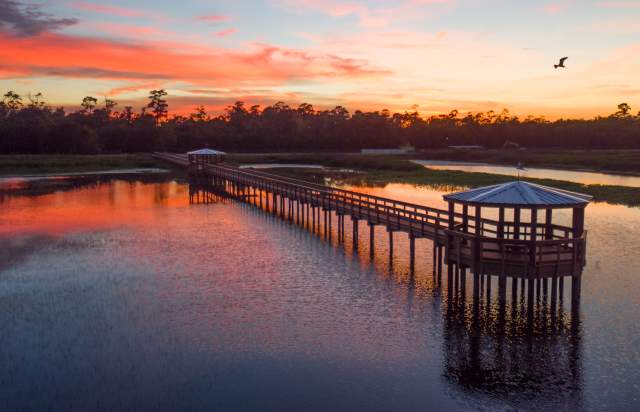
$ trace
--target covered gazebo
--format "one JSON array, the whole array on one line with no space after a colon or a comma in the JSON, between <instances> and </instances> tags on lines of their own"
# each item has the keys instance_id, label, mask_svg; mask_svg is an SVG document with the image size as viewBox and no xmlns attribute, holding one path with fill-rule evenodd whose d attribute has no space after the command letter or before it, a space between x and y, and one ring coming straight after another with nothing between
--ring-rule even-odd
<instances>
[{"instance_id":1,"label":"covered gazebo","mask_svg":"<svg viewBox=\"0 0 640 412\"><path fill-rule=\"evenodd\" d=\"M456 229L464 233L472 233L478 236L533 241L582 237L584 230L584 210L591 200L591 196L521 181L515 181L443 195L443 199L449 203L449 230ZM553 209L572 209L572 226L554 224ZM489 208L498 210L498 220L483 218L483 211ZM526 222L522 218L523 211L528 212L529 217ZM461 206L460 213L456 212L456 204ZM456 225L456 217L460 218ZM469 214L471 207L473 214ZM468 223L472 217L472 224Z\"/></svg>"},{"instance_id":2,"label":"covered gazebo","mask_svg":"<svg viewBox=\"0 0 640 412\"><path fill-rule=\"evenodd\" d=\"M188 160L190 165L196 165L201 168L208 164L215 164L219 163L224 162L226 156L225 152L215 150L206 148L198 150L187 152Z\"/></svg>"},{"instance_id":3,"label":"covered gazebo","mask_svg":"<svg viewBox=\"0 0 640 412\"><path fill-rule=\"evenodd\" d=\"M586 261L586 234L584 228L585 208L591 200L591 196L521 181L515 181L443 195L449 206L448 225L446 232L447 262L456 266L463 274L468 267L474 275L474 294L477 290L478 275L499 276L499 295L503 300L507 277L512 279L512 293L516 293L516 279L528 279L528 291L531 303L533 294L534 280L539 294L541 279L552 278L552 293L555 297L557 280L562 291L562 277L572 276L572 296L579 297L581 273ZM560 223L554 213L558 209L569 209L572 217L568 219L565 213ZM546 280L542 284L546 289Z\"/></svg>"}]
</instances>

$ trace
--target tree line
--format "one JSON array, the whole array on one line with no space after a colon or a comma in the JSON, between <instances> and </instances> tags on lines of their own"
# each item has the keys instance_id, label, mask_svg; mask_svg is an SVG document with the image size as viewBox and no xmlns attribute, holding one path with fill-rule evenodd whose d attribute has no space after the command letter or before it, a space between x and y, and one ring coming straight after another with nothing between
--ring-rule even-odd
<instances>
[{"instance_id":1,"label":"tree line","mask_svg":"<svg viewBox=\"0 0 640 412\"><path fill-rule=\"evenodd\" d=\"M352 113L342 106L327 110L318 110L306 102L294 108L282 102L262 108L256 105L248 107L240 101L228 107L222 115L210 116L202 105L198 107L189 116L177 115L170 116L166 90L151 90L147 105L136 111L130 105L118 110L117 103L109 98L100 103L95 97L88 96L83 99L79 110L68 113L61 107L53 108L45 103L41 93L23 97L12 91L7 92L0 103L0 154L30 154L53 153L78 154L147 152L152 151L185 151L206 146L227 151L358 151L364 148L394 148L404 145L412 145L418 150L440 148L455 145L479 145L488 148L514 147L591 149L640 148L640 112L634 116L629 105L622 102L611 115L585 119L564 119L550 121L542 117L529 116L522 118L510 114L508 110L461 114L456 109L447 114L423 117L417 111L396 113L386 110L365 112L358 110Z\"/></svg>"}]
</instances>

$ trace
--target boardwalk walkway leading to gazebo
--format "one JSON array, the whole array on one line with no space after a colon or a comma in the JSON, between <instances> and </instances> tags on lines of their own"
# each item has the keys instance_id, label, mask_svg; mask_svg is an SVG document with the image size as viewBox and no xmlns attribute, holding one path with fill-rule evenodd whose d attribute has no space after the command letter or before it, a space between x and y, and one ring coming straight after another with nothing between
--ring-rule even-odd
<instances>
[{"instance_id":1,"label":"boardwalk walkway leading to gazebo","mask_svg":"<svg viewBox=\"0 0 640 412\"><path fill-rule=\"evenodd\" d=\"M353 224L354 242L358 241L357 233L360 219L366 221L370 229L370 250L373 255L375 225L384 225L389 233L390 250L393 249L393 232L406 232L409 237L411 268L415 261L415 238L426 238L433 241L434 270L444 264L463 273L468 269L474 274L498 276L503 279L510 278L535 279L552 278L554 283L558 277L571 276L579 280L585 261L586 231L574 237L573 228L549 223L537 226L534 222L501 222L483 217L469 219L466 207L464 214L370 195L326 186L248 169L242 169L224 164L208 164L197 170L199 178L218 190L252 203L270 212L295 222L311 226L313 230L331 236L331 212L337 215L339 241L344 239L345 216L350 215ZM189 168L189 162L186 155L155 153L154 157Z\"/></svg>"}]
</instances>

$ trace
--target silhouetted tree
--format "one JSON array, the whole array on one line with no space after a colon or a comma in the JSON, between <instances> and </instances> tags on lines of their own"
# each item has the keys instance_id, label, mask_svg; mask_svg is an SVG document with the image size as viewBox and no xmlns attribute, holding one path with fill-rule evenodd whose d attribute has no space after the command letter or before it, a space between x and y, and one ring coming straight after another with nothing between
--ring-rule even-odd
<instances>
[{"instance_id":1,"label":"silhouetted tree","mask_svg":"<svg viewBox=\"0 0 640 412\"><path fill-rule=\"evenodd\" d=\"M149 102L147 106L151 111L157 123L159 123L167 117L168 113L168 106L167 101L163 99L168 93L163 89L158 90L151 90L149 97Z\"/></svg>"},{"instance_id":2,"label":"silhouetted tree","mask_svg":"<svg viewBox=\"0 0 640 412\"><path fill-rule=\"evenodd\" d=\"M195 112L190 115L191 120L201 122L207 121L209 119L208 118L205 107L201 105L197 107L196 106Z\"/></svg>"},{"instance_id":3,"label":"silhouetted tree","mask_svg":"<svg viewBox=\"0 0 640 412\"><path fill-rule=\"evenodd\" d=\"M91 115L97 104L97 99L91 96L87 96L85 97L84 97L81 104L83 114Z\"/></svg>"}]
</instances>

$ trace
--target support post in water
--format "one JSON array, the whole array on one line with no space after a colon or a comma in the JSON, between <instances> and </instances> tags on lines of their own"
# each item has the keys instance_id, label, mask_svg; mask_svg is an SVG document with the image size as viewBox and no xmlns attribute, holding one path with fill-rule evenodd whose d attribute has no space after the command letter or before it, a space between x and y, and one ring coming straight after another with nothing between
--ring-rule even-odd
<instances>
[{"instance_id":1,"label":"support post in water","mask_svg":"<svg viewBox=\"0 0 640 412\"><path fill-rule=\"evenodd\" d=\"M391 266L393 263L393 252L394 246L393 231L392 229L388 227L387 229L389 236L389 265Z\"/></svg>"},{"instance_id":2,"label":"support post in water","mask_svg":"<svg viewBox=\"0 0 640 412\"><path fill-rule=\"evenodd\" d=\"M410 252L409 250L410 256L410 271L413 272L415 271L415 237L413 234L409 234L409 246Z\"/></svg>"},{"instance_id":3,"label":"support post in water","mask_svg":"<svg viewBox=\"0 0 640 412\"><path fill-rule=\"evenodd\" d=\"M352 233L353 249L354 253L358 253L358 240L359 236L358 231L358 226L359 220L355 218L352 217L353 226Z\"/></svg>"},{"instance_id":4,"label":"support post in water","mask_svg":"<svg viewBox=\"0 0 640 412\"><path fill-rule=\"evenodd\" d=\"M375 254L375 223L374 223L370 221L368 223L370 235L369 238L369 247L370 257L373 261Z\"/></svg>"}]
</instances>

